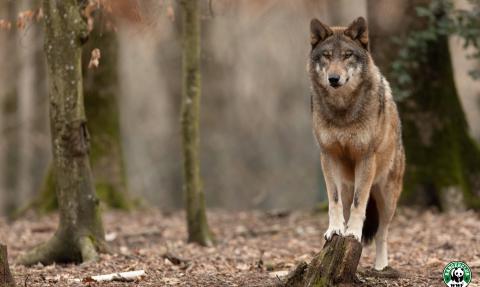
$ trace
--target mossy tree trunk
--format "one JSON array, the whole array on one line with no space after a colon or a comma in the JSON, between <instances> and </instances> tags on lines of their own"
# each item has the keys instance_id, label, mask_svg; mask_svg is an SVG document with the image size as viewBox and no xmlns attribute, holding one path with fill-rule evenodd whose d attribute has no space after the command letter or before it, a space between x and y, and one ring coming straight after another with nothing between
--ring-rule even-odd
<instances>
[{"instance_id":1,"label":"mossy tree trunk","mask_svg":"<svg viewBox=\"0 0 480 287\"><path fill-rule=\"evenodd\" d=\"M8 262L8 258L7 247L4 245L0 244L0 286L3 287L14 287L15 283L13 278L11 274Z\"/></svg>"},{"instance_id":2,"label":"mossy tree trunk","mask_svg":"<svg viewBox=\"0 0 480 287\"><path fill-rule=\"evenodd\" d=\"M200 67L200 18L198 6L198 0L181 0L181 6L183 17L183 58L182 75L183 79L182 88L182 109L181 114L183 157L184 181L184 189L186 200L187 225L188 229L188 240L205 246L213 244L212 235L208 226L205 207L205 200L200 176L198 151L199 147L199 115L201 90Z\"/></svg>"},{"instance_id":3,"label":"mossy tree trunk","mask_svg":"<svg viewBox=\"0 0 480 287\"><path fill-rule=\"evenodd\" d=\"M121 142L120 117L118 103L118 45L116 33L108 29L103 18L97 15L94 28L90 33L88 42L83 46L82 60L86 113L88 120L87 125L92 134L91 141L90 157L97 195L106 206L118 209L127 210L131 209L134 205L128 196L124 160ZM38 196L33 205L35 209L41 212L46 212L54 210L58 207L55 194L55 179L50 167ZM87 69L92 50L96 48L100 49L102 55L99 68Z\"/></svg>"},{"instance_id":4,"label":"mossy tree trunk","mask_svg":"<svg viewBox=\"0 0 480 287\"><path fill-rule=\"evenodd\" d=\"M447 37L441 36L428 44L425 60L418 59L421 68L413 73L413 84L411 96L402 101L399 105L403 126L403 140L406 148L407 164L403 197L404 202L438 206L443 210L460 210L466 207L480 209L480 150L478 144L471 138L463 109L455 85ZM392 24L392 16L382 10L378 0L369 0L369 19L372 46L374 57L383 71L391 72L391 64L398 56L399 46L392 43L391 37L398 36L405 40L409 30L424 28L425 20L416 16L414 8L418 6L427 6L428 0L401 0L389 1L389 4L400 6L391 10L403 9L404 13L396 23ZM385 27L385 22L390 23L389 27Z\"/></svg>"},{"instance_id":5,"label":"mossy tree trunk","mask_svg":"<svg viewBox=\"0 0 480 287\"><path fill-rule=\"evenodd\" d=\"M43 4L44 18L46 28L45 43L45 50L47 61L49 83L50 115L50 123L52 142L53 163L56 181L56 193L59 204L60 222L57 230L52 239L28 252L19 259L20 264L30 265L40 262L44 264L50 264L54 262L80 262L94 260L98 257L98 251L105 251L104 232L99 209L99 202L96 196L91 173L88 154L89 148L89 138L86 126L86 119L84 107L82 72L81 63L82 44L88 36L88 30L85 20L81 15L81 6L77 0L70 0L54 1L44 0Z\"/></svg>"},{"instance_id":6,"label":"mossy tree trunk","mask_svg":"<svg viewBox=\"0 0 480 287\"><path fill-rule=\"evenodd\" d=\"M96 191L101 201L111 207L119 209L130 209L132 204L127 193L126 176L122 147L119 109L118 102L119 97L118 52L118 44L116 33L106 26L102 18L97 16L94 28L83 50L83 58L85 99L86 113L88 120L88 126L91 133L91 150L90 157L95 180ZM87 69L92 50L96 48L100 49L102 55L99 68Z\"/></svg>"}]
</instances>

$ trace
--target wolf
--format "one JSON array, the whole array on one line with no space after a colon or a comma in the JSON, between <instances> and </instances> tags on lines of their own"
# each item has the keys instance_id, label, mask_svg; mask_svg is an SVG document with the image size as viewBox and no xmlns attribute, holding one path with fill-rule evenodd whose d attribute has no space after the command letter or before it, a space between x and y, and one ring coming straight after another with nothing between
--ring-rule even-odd
<instances>
[{"instance_id":1,"label":"wolf","mask_svg":"<svg viewBox=\"0 0 480 287\"><path fill-rule=\"evenodd\" d=\"M329 211L329 226L324 236L327 241L335 234L342 236L352 236L357 240L366 244L375 239L376 249L375 269L381 270L388 266L387 241L388 228L393 216L402 189L405 164L405 157L401 134L401 124L397 108L389 83L376 66L369 51L368 23L360 16L347 27L330 27L315 19L310 22L311 42L311 51L307 66L311 84L311 106L314 135L319 146L321 162L328 194Z\"/></svg>"}]
</instances>

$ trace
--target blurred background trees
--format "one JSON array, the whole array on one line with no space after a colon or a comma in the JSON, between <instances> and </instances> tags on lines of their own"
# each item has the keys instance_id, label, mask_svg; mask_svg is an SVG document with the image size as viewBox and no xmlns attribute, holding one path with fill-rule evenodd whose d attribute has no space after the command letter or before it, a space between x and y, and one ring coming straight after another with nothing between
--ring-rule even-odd
<instances>
[{"instance_id":1,"label":"blurred background trees","mask_svg":"<svg viewBox=\"0 0 480 287\"><path fill-rule=\"evenodd\" d=\"M469 22L468 29L453 30L451 24L444 33L437 31L457 16L460 8L471 14L478 10L478 1L456 0L440 14L432 3L449 3L445 1L305 0L300 1L272 0L257 1L199 0L202 46L201 62L202 82L199 154L207 206L233 209L261 208L265 209L310 208L325 197L317 149L312 138L309 105L309 85L305 70L309 36L308 23L313 16L331 25L344 25L359 15L369 18L373 57L395 86L403 117L405 143L420 154L408 153L407 180L404 201L423 205L475 207L480 195L479 179L473 171L478 170L476 158L480 136L480 85L468 73L480 66L478 60L466 57L478 50L474 44L464 47L464 37L478 39L478 22ZM183 207L181 141L180 124L182 48L180 7L178 1L118 1L117 6L137 4L138 19L118 7L112 7L118 17L108 25L108 19L99 19L83 51L84 67L88 64L92 50L98 48L102 52L98 69L84 69L85 104L92 144L92 165L96 186L102 201L121 208L135 197L167 211ZM8 0L0 2L0 18L12 24L10 28L0 21L0 63L0 133L0 212L11 214L28 204L45 186L51 154L47 124L47 104L44 57L41 48L43 41L43 24L35 19L17 27L20 12L35 11L41 6L34 0ZM433 38L424 42L426 52L409 52L404 60L401 50L415 44L415 34ZM401 84L405 76L413 79L408 85ZM396 69L402 63L406 65L406 69ZM411 63L417 63L418 67L412 70Z\"/></svg>"}]
</instances>

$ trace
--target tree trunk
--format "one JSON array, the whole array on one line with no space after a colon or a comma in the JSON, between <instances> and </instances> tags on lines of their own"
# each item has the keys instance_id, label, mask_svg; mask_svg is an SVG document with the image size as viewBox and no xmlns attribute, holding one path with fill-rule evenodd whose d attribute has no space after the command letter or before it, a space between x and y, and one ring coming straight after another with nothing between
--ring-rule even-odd
<instances>
[{"instance_id":1,"label":"tree trunk","mask_svg":"<svg viewBox=\"0 0 480 287\"><path fill-rule=\"evenodd\" d=\"M109 28L102 24L102 19L97 17L95 26L83 50L85 99L86 111L89 129L92 133L91 144L91 158L92 170L95 175L95 184L97 193L102 202L111 207L119 209L130 209L132 204L127 193L125 168L121 140L120 117L118 102L119 93L118 86L118 44L116 33ZM100 49L101 53L100 66L95 69L87 69L92 50L96 48Z\"/></svg>"},{"instance_id":2,"label":"tree trunk","mask_svg":"<svg viewBox=\"0 0 480 287\"><path fill-rule=\"evenodd\" d=\"M421 70L412 73L414 81L411 96L399 103L403 127L403 137L406 150L407 164L403 196L404 202L438 206L443 210L460 210L466 207L480 209L480 149L469 134L467 122L455 86L447 36L439 36L436 40L428 42L427 52ZM409 31L421 29L426 25L425 20L416 16L414 8L418 6L427 6L428 0L389 1L388 5L400 6L388 9L398 15L396 23L391 14L381 8L381 0L368 0L369 20L372 49L377 63L383 71L390 72L392 63L398 56L399 48L387 36L398 36L405 40Z\"/></svg>"},{"instance_id":3,"label":"tree trunk","mask_svg":"<svg viewBox=\"0 0 480 287\"><path fill-rule=\"evenodd\" d=\"M76 0L51 1L44 0L43 7L46 28L45 49L47 60L49 83L50 113L50 124L52 139L52 149L56 179L56 192L59 204L60 221L59 226L53 238L46 243L35 248L20 258L19 263L26 265L30 265L40 262L44 264L50 264L54 262L83 262L97 259L98 251L105 251L104 231L100 215L99 202L96 196L91 173L88 154L89 150L89 138L87 130L83 99L81 59L82 44L88 36L88 29L85 21L81 14L81 8Z\"/></svg>"},{"instance_id":4,"label":"tree trunk","mask_svg":"<svg viewBox=\"0 0 480 287\"><path fill-rule=\"evenodd\" d=\"M184 173L184 188L186 199L186 203L188 234L188 240L205 246L213 244L212 235L209 229L206 216L204 194L202 188L200 175L198 154L199 142L199 116L201 89L200 68L200 16L198 10L198 0L182 0L181 4L183 16L183 78L181 122L182 126L183 161Z\"/></svg>"},{"instance_id":5,"label":"tree trunk","mask_svg":"<svg viewBox=\"0 0 480 287\"><path fill-rule=\"evenodd\" d=\"M0 112L2 112L4 118L2 130L4 141L4 163L5 170L3 174L6 194L4 206L7 215L10 216L16 211L20 204L18 190L18 166L20 152L19 145L19 125L20 125L18 109L18 94L16 77L18 76L19 63L17 29L13 27L8 31L6 31L5 44L2 57L3 66L4 71L2 83L2 91ZM2 8L6 10L8 19L12 21L16 18L17 12L17 5L16 1L6 1Z\"/></svg>"},{"instance_id":6,"label":"tree trunk","mask_svg":"<svg viewBox=\"0 0 480 287\"><path fill-rule=\"evenodd\" d=\"M343 284L352 284L357 281L356 272L360 259L362 251L362 244L356 240L350 237L342 237L334 235L332 239L326 242L321 252L316 255L308 266L306 263L300 263L294 271L289 276L283 285L287 287L313 287L336 286Z\"/></svg>"},{"instance_id":7,"label":"tree trunk","mask_svg":"<svg viewBox=\"0 0 480 287\"><path fill-rule=\"evenodd\" d=\"M7 247L4 245L0 244L0 286L3 287L14 287L15 283L10 271L8 260Z\"/></svg>"},{"instance_id":8,"label":"tree trunk","mask_svg":"<svg viewBox=\"0 0 480 287\"><path fill-rule=\"evenodd\" d=\"M86 112L88 120L88 128L92 135L91 140L90 159L95 182L96 192L102 203L109 207L126 210L132 209L133 205L129 198L126 185L126 176L121 142L120 119L118 104L118 67L117 63L118 53L118 45L115 32L107 30L100 17L96 17L94 29L89 36L89 40L82 49L82 62ZM39 193L33 204L34 209L41 212L49 212L58 208L55 192L55 178L50 166ZM99 67L94 69L87 69L91 55L91 51L96 48L100 49L102 55Z\"/></svg>"}]
</instances>

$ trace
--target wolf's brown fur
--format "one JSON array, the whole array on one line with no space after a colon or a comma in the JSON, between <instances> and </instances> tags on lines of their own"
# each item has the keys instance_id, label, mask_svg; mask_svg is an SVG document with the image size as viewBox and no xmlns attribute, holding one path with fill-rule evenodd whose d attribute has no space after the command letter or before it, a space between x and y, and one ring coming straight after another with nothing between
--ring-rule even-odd
<instances>
[{"instance_id":1,"label":"wolf's brown fur","mask_svg":"<svg viewBox=\"0 0 480 287\"><path fill-rule=\"evenodd\" d=\"M399 117L389 84L374 63L369 52L368 39L368 30L365 20L360 17L347 28L341 27L329 27L314 18L311 23L311 40L312 48L308 67L312 86L312 104L313 130L321 151L321 161L329 198L329 227L325 235L328 240L333 234L348 235L367 241L375 236L377 254L375 268L382 269L388 265L386 241L389 224L393 216L402 187L405 162L405 157L401 137L401 126Z\"/></svg>"}]
</instances>

